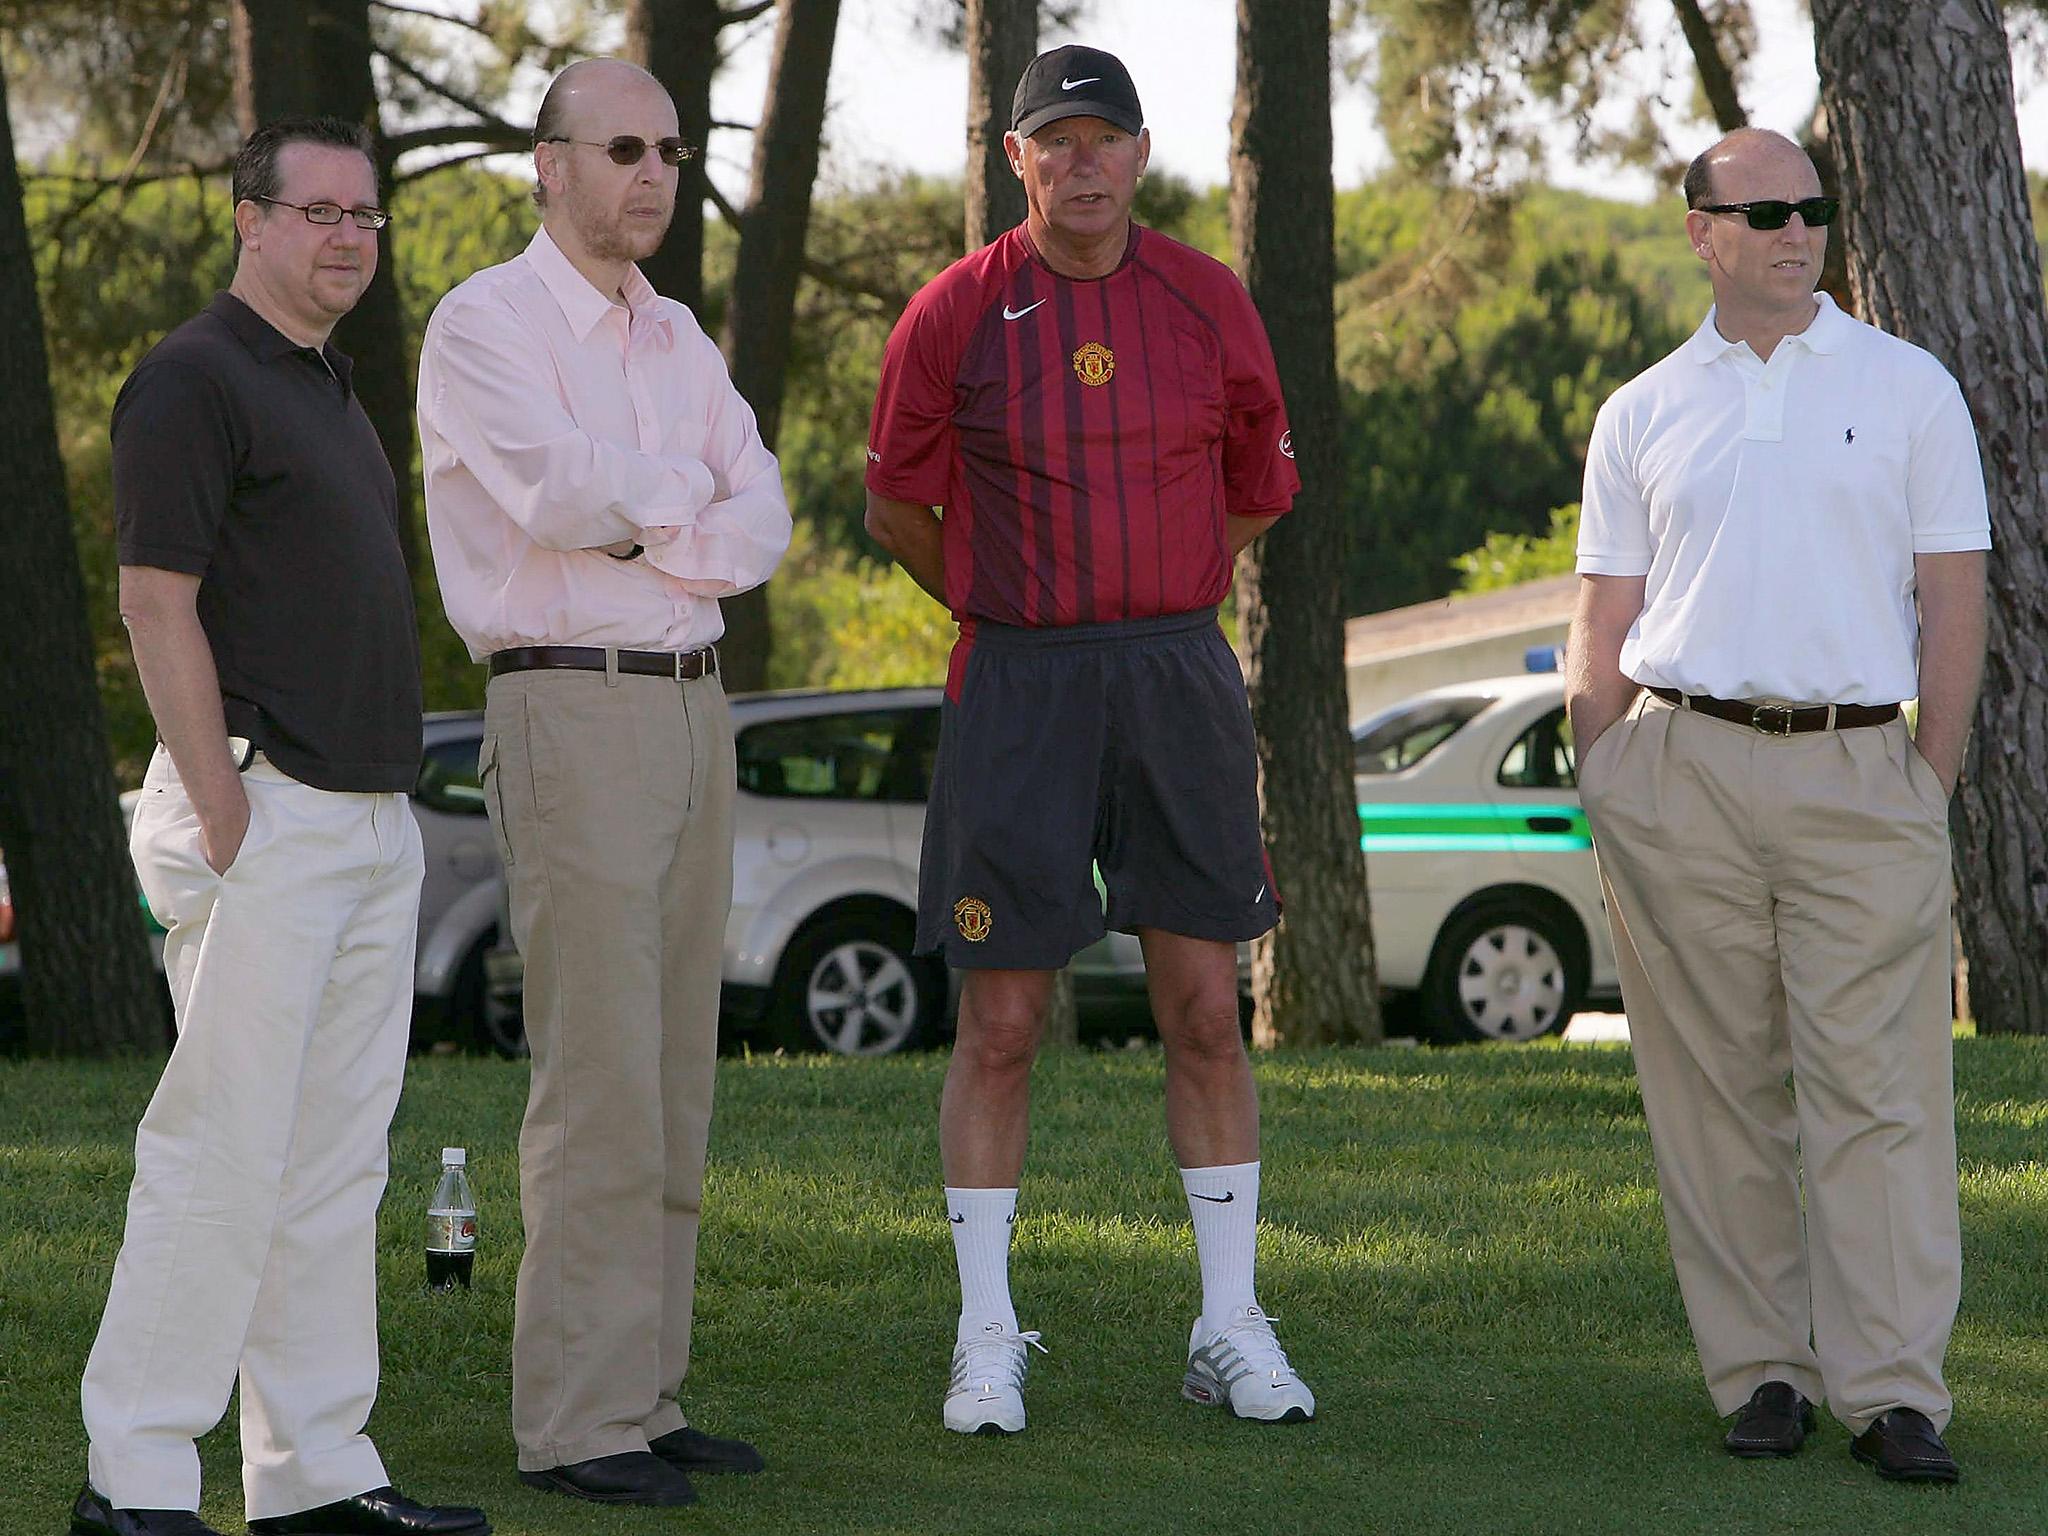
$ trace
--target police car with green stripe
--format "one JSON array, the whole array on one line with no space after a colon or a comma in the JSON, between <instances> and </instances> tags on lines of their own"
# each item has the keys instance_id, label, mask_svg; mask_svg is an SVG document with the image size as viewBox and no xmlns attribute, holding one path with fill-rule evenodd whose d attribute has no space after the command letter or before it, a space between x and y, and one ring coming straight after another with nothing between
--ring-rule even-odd
<instances>
[{"instance_id":1,"label":"police car with green stripe","mask_svg":"<svg viewBox=\"0 0 2048 1536\"><path fill-rule=\"evenodd\" d=\"M1457 684L1414 695L1353 727L1354 768L1381 986L1412 997L1424 1032L1442 1039L1522 1041L1557 1032L1585 1005L1618 1003L1618 983L1588 827L1577 795L1573 746L1560 677L1552 670Z\"/></svg>"}]
</instances>

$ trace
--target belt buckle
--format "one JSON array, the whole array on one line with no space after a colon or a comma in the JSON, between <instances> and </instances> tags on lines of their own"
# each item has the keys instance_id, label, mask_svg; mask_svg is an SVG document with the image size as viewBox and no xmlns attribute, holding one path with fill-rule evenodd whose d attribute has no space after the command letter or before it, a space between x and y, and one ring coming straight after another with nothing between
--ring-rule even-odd
<instances>
[{"instance_id":1,"label":"belt buckle","mask_svg":"<svg viewBox=\"0 0 2048 1536\"><path fill-rule=\"evenodd\" d=\"M1788 736L1792 734L1797 707L1789 704L1762 704L1752 707L1749 725L1759 733L1780 736ZM1772 715L1782 716L1782 725L1766 724L1766 717Z\"/></svg>"}]
</instances>

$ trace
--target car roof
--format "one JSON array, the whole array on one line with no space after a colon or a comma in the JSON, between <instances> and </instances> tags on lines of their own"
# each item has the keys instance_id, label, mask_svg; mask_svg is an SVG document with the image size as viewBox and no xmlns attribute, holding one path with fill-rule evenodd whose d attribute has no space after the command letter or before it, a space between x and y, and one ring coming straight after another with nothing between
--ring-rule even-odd
<instances>
[{"instance_id":1,"label":"car roof","mask_svg":"<svg viewBox=\"0 0 2048 1536\"><path fill-rule=\"evenodd\" d=\"M1431 699L1487 699L1497 704L1514 703L1540 698L1560 699L1563 691L1563 674L1555 672L1508 674L1460 682L1420 691L1387 705L1353 724L1354 735L1367 725Z\"/></svg>"}]
</instances>

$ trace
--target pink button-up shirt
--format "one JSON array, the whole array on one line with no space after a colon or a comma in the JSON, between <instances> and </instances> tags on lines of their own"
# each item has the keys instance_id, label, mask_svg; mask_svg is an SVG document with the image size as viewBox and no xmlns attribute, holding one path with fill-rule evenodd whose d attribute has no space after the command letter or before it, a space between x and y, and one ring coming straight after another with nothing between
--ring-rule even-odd
<instances>
[{"instance_id":1,"label":"pink button-up shirt","mask_svg":"<svg viewBox=\"0 0 2048 1536\"><path fill-rule=\"evenodd\" d=\"M685 306L658 296L636 267L628 267L623 305L608 299L573 267L543 228L519 257L473 275L440 300L426 330L419 370L418 415L430 538L446 614L476 660L513 645L574 644L677 651L709 644L724 632L718 600L766 581L788 545L792 529L775 458L760 441L753 413L732 385L721 355ZM645 545L642 557L622 562L601 547L623 541Z\"/></svg>"}]
</instances>

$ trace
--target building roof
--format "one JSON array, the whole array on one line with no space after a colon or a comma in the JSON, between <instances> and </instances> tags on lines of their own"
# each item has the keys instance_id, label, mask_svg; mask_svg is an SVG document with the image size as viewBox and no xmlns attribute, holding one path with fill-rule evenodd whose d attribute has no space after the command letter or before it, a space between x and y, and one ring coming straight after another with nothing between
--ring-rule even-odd
<instances>
[{"instance_id":1,"label":"building roof","mask_svg":"<svg viewBox=\"0 0 2048 1536\"><path fill-rule=\"evenodd\" d=\"M1348 668L1403 654L1435 650L1497 636L1507 636L1569 623L1580 578L1569 573L1507 588L1472 594L1462 594L1349 619L1345 627L1345 663Z\"/></svg>"}]
</instances>

